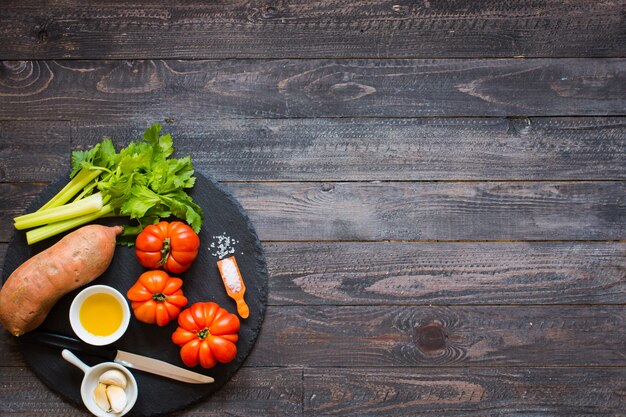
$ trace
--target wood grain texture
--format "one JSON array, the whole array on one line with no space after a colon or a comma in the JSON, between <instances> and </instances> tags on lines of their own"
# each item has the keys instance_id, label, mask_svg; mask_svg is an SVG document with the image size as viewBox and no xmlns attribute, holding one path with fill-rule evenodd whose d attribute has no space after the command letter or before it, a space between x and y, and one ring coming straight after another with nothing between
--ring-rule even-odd
<instances>
[{"instance_id":1,"label":"wood grain texture","mask_svg":"<svg viewBox=\"0 0 626 417\"><path fill-rule=\"evenodd\" d=\"M576 303L580 304L603 303L626 303L625 286L624 243L418 243L390 243L269 243L265 245L270 278L270 305L281 306L297 304L312 305L386 305L497 304L516 303L533 304ZM14 362L18 354L13 339L4 331L0 339L5 350L0 365L6 366ZM6 243L0 246L0 259L4 259Z\"/></svg>"},{"instance_id":2,"label":"wood grain texture","mask_svg":"<svg viewBox=\"0 0 626 417\"><path fill-rule=\"evenodd\" d=\"M588 368L583 369L561 368L468 369L414 368L391 369L379 368L355 369L337 368L305 369L305 415L316 416L401 416L418 415L441 416L502 416L506 415L541 416L623 416L626 388L626 369Z\"/></svg>"},{"instance_id":3,"label":"wood grain texture","mask_svg":"<svg viewBox=\"0 0 626 417\"><path fill-rule=\"evenodd\" d=\"M248 181L427 180L467 180L626 179L626 137L624 133L626 117L576 118L510 118L392 119L288 119L238 119L176 120L164 123L163 132L171 132L178 155L191 155L196 169L221 181ZM72 124L73 148L86 149L101 141L103 137L111 137L118 148L125 147L130 140L138 140L155 119L132 123L80 121ZM37 130L38 123L30 124Z\"/></svg>"},{"instance_id":4,"label":"wood grain texture","mask_svg":"<svg viewBox=\"0 0 626 417\"><path fill-rule=\"evenodd\" d=\"M270 279L270 305L370 305L539 304L626 304L626 244L622 242L513 242L439 243L374 242L320 243L300 242L270 243L264 244Z\"/></svg>"},{"instance_id":5,"label":"wood grain texture","mask_svg":"<svg viewBox=\"0 0 626 417\"><path fill-rule=\"evenodd\" d=\"M172 414L176 417L189 416L218 417L227 415L256 417L265 415L270 416L279 416L283 415L296 416L302 416L303 377L302 379L303 370L299 367L282 367L278 368L266 367L253 368L243 366L223 388L206 400L183 411Z\"/></svg>"},{"instance_id":6,"label":"wood grain texture","mask_svg":"<svg viewBox=\"0 0 626 417\"><path fill-rule=\"evenodd\" d=\"M626 223L626 196L623 182L437 182L417 183L411 182L331 183L231 183L226 186L240 202L252 220L261 239L278 241L341 240L624 240ZM12 184L0 184L0 242L7 242L12 233L12 217L22 214L44 186L39 184Z\"/></svg>"},{"instance_id":7,"label":"wood grain texture","mask_svg":"<svg viewBox=\"0 0 626 417\"><path fill-rule=\"evenodd\" d=\"M269 306L258 342L244 365L253 368L278 367L388 367L395 368L436 366L466 368L470 367L565 366L581 367L596 366L624 366L624 350L626 346L626 330L623 325L626 314L624 306L366 306ZM3 329L0 340L6 352L0 358L0 369L24 363L15 340Z\"/></svg>"},{"instance_id":8,"label":"wood grain texture","mask_svg":"<svg viewBox=\"0 0 626 417\"><path fill-rule=\"evenodd\" d=\"M0 260L2 260L0 266L0 275L2 275L3 271L4 262L8 246L8 244L6 243L0 243Z\"/></svg>"},{"instance_id":9,"label":"wood grain texture","mask_svg":"<svg viewBox=\"0 0 626 417\"><path fill-rule=\"evenodd\" d=\"M70 150L83 149L110 135L120 145L137 138L155 120L173 134L179 155L191 154L198 171L220 180L248 212L264 245L269 273L269 303L259 339L243 367L213 397L174 416L263 416L617 416L626 417L626 90L626 2L622 0L309 1L305 0L160 1L3 0L0 9L0 272L13 231L12 223L51 181L68 169ZM14 338L0 326L0 416L85 416L83 409L63 401L41 383L27 367Z\"/></svg>"},{"instance_id":10,"label":"wood grain texture","mask_svg":"<svg viewBox=\"0 0 626 417\"><path fill-rule=\"evenodd\" d=\"M0 414L4 415L33 416L37 415L55 417L80 416L87 416L92 415L85 410L82 410L69 403L64 401L50 390L37 378L32 373L29 369L23 366L0 367L0 374L3 382L0 391Z\"/></svg>"},{"instance_id":11,"label":"wood grain texture","mask_svg":"<svg viewBox=\"0 0 626 417\"><path fill-rule=\"evenodd\" d=\"M178 155L192 155L195 169L220 181L280 181L455 180L599 180L626 179L626 138L623 133L626 122L625 117L583 117L541 118L452 118L430 119L361 119L358 123L351 119L222 119L162 121L164 131L172 134ZM118 148L126 146L130 140L138 140L154 120L108 122L81 121L72 123L71 136L66 122L36 121L0 122L0 182L49 181L66 172L70 162L70 135L72 149L85 149L110 136Z\"/></svg>"},{"instance_id":12,"label":"wood grain texture","mask_svg":"<svg viewBox=\"0 0 626 417\"><path fill-rule=\"evenodd\" d=\"M626 244L622 242L477 242L469 243L447 242L367 242L266 242L264 246L270 279L269 304L278 306L291 305L417 305L560 304L626 304ZM8 244L0 244L0 275L4 258Z\"/></svg>"},{"instance_id":13,"label":"wood grain texture","mask_svg":"<svg viewBox=\"0 0 626 417\"><path fill-rule=\"evenodd\" d=\"M618 240L624 238L626 221L626 196L623 182L536 182L388 183L236 183L227 185L250 215L261 238L265 240L539 240Z\"/></svg>"},{"instance_id":14,"label":"wood grain texture","mask_svg":"<svg viewBox=\"0 0 626 417\"><path fill-rule=\"evenodd\" d=\"M68 122L45 121L39 122L0 121L0 182L51 181L68 170L71 149L70 126Z\"/></svg>"},{"instance_id":15,"label":"wood grain texture","mask_svg":"<svg viewBox=\"0 0 626 417\"><path fill-rule=\"evenodd\" d=\"M11 59L34 58L149 58L176 57L185 58L280 57L291 58L314 57L410 57L625 56L626 28L623 18L624 6L622 1L588 2L581 0L528 2L521 0L502 2L497 0L442 2L377 1L286 1L270 2L245 0L213 2L191 1L165 4L157 1L138 2L124 1L83 3L75 0L52 4L39 1L6 1L0 16L0 33L4 40L0 45L0 55Z\"/></svg>"},{"instance_id":16,"label":"wood grain texture","mask_svg":"<svg viewBox=\"0 0 626 417\"><path fill-rule=\"evenodd\" d=\"M291 60L159 61L0 61L0 112L2 119L127 120L164 119L243 117L343 117L360 116L383 117L448 116L545 116L626 115L626 59L591 59L405 60Z\"/></svg>"},{"instance_id":17,"label":"wood grain texture","mask_svg":"<svg viewBox=\"0 0 626 417\"><path fill-rule=\"evenodd\" d=\"M13 223L13 218L18 215L25 214L26 209L29 205L39 194L45 188L46 184L12 183L0 183L0 242L8 242L14 232Z\"/></svg>"},{"instance_id":18,"label":"wood grain texture","mask_svg":"<svg viewBox=\"0 0 626 417\"><path fill-rule=\"evenodd\" d=\"M623 325L626 315L625 306L483 306L417 307L407 306L391 307L366 305L362 306L322 306L268 307L263 327L255 349L248 359L247 366L359 367L382 366L386 367L431 366L469 367L476 366L624 366L626 342L626 330Z\"/></svg>"},{"instance_id":19,"label":"wood grain texture","mask_svg":"<svg viewBox=\"0 0 626 417\"><path fill-rule=\"evenodd\" d=\"M211 416L236 415L241 416L282 415L299 416L302 411L302 370L295 368L242 368L223 388L208 399L199 404L190 407L183 412L179 412L169 415L176 416L188 416L192 415ZM0 367L0 376L3 382L0 392L0 415L42 415L54 417L91 415L82 407L64 401L41 383L28 369L22 366Z\"/></svg>"}]
</instances>

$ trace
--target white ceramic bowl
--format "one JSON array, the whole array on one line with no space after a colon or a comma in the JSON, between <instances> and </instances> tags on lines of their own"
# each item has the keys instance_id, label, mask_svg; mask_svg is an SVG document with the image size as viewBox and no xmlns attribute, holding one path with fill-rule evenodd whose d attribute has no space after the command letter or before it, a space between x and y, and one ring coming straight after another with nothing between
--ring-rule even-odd
<instances>
[{"instance_id":1,"label":"white ceramic bowl","mask_svg":"<svg viewBox=\"0 0 626 417\"><path fill-rule=\"evenodd\" d=\"M69 314L70 323L73 330L79 338L89 344L98 346L111 344L120 338L126 331L128 327L131 315L127 301L121 293L112 287L104 285L93 285L82 290L74 299L70 307ZM80 322L79 313L83 302L90 296L98 293L103 293L111 295L121 304L123 315L122 322L119 328L113 333L107 336L101 336L95 335L87 331Z\"/></svg>"},{"instance_id":2,"label":"white ceramic bowl","mask_svg":"<svg viewBox=\"0 0 626 417\"><path fill-rule=\"evenodd\" d=\"M136 380L131 372L123 366L112 362L106 362L90 367L84 363L72 353L66 349L62 351L63 358L79 368L85 373L81 385L81 396L85 405L92 414L99 417L116 416L121 417L130 411L136 402L138 395L138 388ZM99 407L95 402L94 391L98 384L98 380L101 374L111 369L116 369L121 371L126 377L127 381L127 385L125 389L127 400L126 406L121 413L109 413Z\"/></svg>"}]
</instances>

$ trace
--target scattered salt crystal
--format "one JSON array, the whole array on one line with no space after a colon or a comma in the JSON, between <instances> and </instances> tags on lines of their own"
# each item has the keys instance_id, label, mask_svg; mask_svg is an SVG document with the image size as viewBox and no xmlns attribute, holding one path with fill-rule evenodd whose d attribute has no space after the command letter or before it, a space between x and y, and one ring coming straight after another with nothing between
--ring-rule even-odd
<instances>
[{"instance_id":1,"label":"scattered salt crystal","mask_svg":"<svg viewBox=\"0 0 626 417\"><path fill-rule=\"evenodd\" d=\"M240 279L232 257L230 258L222 259L221 272L226 284L231 292L239 292L242 288Z\"/></svg>"},{"instance_id":2,"label":"scattered salt crystal","mask_svg":"<svg viewBox=\"0 0 626 417\"><path fill-rule=\"evenodd\" d=\"M223 233L223 235L213 236L213 242L210 244L209 249L216 249L216 251L211 253L212 255L217 257L221 259L227 256L235 253L235 245L239 243L239 241Z\"/></svg>"}]
</instances>

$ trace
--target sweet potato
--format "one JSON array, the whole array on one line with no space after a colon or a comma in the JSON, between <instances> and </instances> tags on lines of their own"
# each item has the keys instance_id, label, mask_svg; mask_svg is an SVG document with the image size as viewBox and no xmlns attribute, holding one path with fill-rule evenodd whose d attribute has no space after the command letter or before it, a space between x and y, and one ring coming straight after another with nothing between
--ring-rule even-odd
<instances>
[{"instance_id":1,"label":"sweet potato","mask_svg":"<svg viewBox=\"0 0 626 417\"><path fill-rule=\"evenodd\" d=\"M116 244L116 237L122 230L121 226L108 227L99 225L88 225L71 232L54 245L32 257L17 268L9 277L0 290L0 322L12 335L19 336L36 328L42 323L56 302L67 293L94 280L106 270L112 261Z\"/></svg>"}]
</instances>

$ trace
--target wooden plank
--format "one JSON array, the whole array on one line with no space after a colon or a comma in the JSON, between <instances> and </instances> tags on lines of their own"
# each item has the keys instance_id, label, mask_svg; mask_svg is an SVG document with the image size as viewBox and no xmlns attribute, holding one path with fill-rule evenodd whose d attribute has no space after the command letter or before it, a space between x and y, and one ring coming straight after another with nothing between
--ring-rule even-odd
<instances>
[{"instance_id":1,"label":"wooden plank","mask_svg":"<svg viewBox=\"0 0 626 417\"><path fill-rule=\"evenodd\" d=\"M263 415L279 415L302 416L302 398L303 392L302 369L285 367L277 368L254 368L243 366L226 385L207 400L186 410L184 415L196 415L205 417L231 415L257 417Z\"/></svg>"},{"instance_id":2,"label":"wooden plank","mask_svg":"<svg viewBox=\"0 0 626 417\"><path fill-rule=\"evenodd\" d=\"M504 414L520 413L526 415L619 415L622 409L625 374L624 368L523 368L504 369L370 368L365 369L323 368L304 370L304 415L336 415L381 416L414 415L422 413L437 416ZM201 416L223 415L224 410L240 415L274 415L289 411L289 415L301 415L296 391L303 385L296 376L302 372L288 368L248 368L244 367L229 384L205 402L187 409L186 413ZM0 368L5 383L0 391L0 410L5 415L22 415L73 416L86 415L81 409L63 401L50 391L24 367ZM21 400L13 395L17 391L24 394ZM261 400L261 393L270 398ZM254 383L260 384L261 388L255 387ZM258 397L255 402L250 395Z\"/></svg>"},{"instance_id":3,"label":"wooden plank","mask_svg":"<svg viewBox=\"0 0 626 417\"><path fill-rule=\"evenodd\" d=\"M14 232L13 222L13 218L18 215L26 213L26 209L39 194L46 184L12 183L0 184L0 242L8 242Z\"/></svg>"},{"instance_id":4,"label":"wooden plank","mask_svg":"<svg viewBox=\"0 0 626 417\"><path fill-rule=\"evenodd\" d=\"M6 243L0 243L0 260L2 260L0 264L0 276L2 276L3 272L4 260L6 255L7 247L8 249L8 244Z\"/></svg>"},{"instance_id":5,"label":"wooden plank","mask_svg":"<svg viewBox=\"0 0 626 417\"><path fill-rule=\"evenodd\" d=\"M425 242L421 243L399 242L344 243L304 242L266 242L264 246L270 279L269 305L392 305L529 304L626 304L626 244L622 242L480 242L469 243L447 242ZM8 244L0 244L0 260L4 259Z\"/></svg>"},{"instance_id":6,"label":"wooden plank","mask_svg":"<svg viewBox=\"0 0 626 417\"><path fill-rule=\"evenodd\" d=\"M304 382L304 414L312 416L340 415L345 416L399 416L418 415L441 416L482 416L489 415L560 416L623 415L626 387L626 368L544 368L484 369L396 368L392 369L376 368L356 369L334 368L317 369L305 369Z\"/></svg>"},{"instance_id":7,"label":"wooden plank","mask_svg":"<svg viewBox=\"0 0 626 417\"><path fill-rule=\"evenodd\" d=\"M227 185L251 217L262 240L544 240L619 240L624 238L626 230L626 196L623 182L539 182L383 183L235 183Z\"/></svg>"},{"instance_id":8,"label":"wooden plank","mask_svg":"<svg viewBox=\"0 0 626 417\"><path fill-rule=\"evenodd\" d=\"M594 59L408 60L285 60L163 61L0 61L0 112L2 119L141 120L166 118L283 117L339 117L362 116L385 117L446 116L543 116L626 115L626 59Z\"/></svg>"},{"instance_id":9,"label":"wooden plank","mask_svg":"<svg viewBox=\"0 0 626 417\"><path fill-rule=\"evenodd\" d=\"M624 345L626 330L623 325L626 314L624 306L349 306L279 306L269 305L267 309L262 328L254 349L245 364L250 367L391 367L395 368L441 366L452 367L581 366L624 366ZM1 328L0 345L5 353L0 358L0 367L23 363L14 338Z\"/></svg>"},{"instance_id":10,"label":"wooden plank","mask_svg":"<svg viewBox=\"0 0 626 417\"><path fill-rule=\"evenodd\" d=\"M626 242L505 242L447 243L435 242L417 243L395 242L353 243L269 242L264 244L270 279L269 304L274 305L417 305L494 304L571 304L626 303Z\"/></svg>"},{"instance_id":11,"label":"wooden plank","mask_svg":"<svg viewBox=\"0 0 626 417\"><path fill-rule=\"evenodd\" d=\"M175 3L119 1L91 2L87 5L77 0L54 3L35 1L9 1L0 12L1 36L0 55L11 59L90 58L148 58L317 57L496 57L623 56L626 52L626 27L623 19L624 7L621 1L591 2L572 0L557 2L534 2L516 1L400 2L388 0L375 2L347 2L338 0L314 2L304 0L285 2L251 2L242 0L225 2L180 1Z\"/></svg>"},{"instance_id":12,"label":"wooden plank","mask_svg":"<svg viewBox=\"0 0 626 417\"><path fill-rule=\"evenodd\" d=\"M274 181L315 180L319 181L410 180L514 180L552 179L601 180L626 179L626 137L624 133L625 117L553 118L360 119L358 123L350 119L233 119L183 120L164 123L164 131L172 134L179 155L192 155L196 169L221 181ZM66 122L34 121L0 122L0 182L49 181L69 170L70 135ZM72 127L72 145L74 149L86 149L108 136L112 138L118 147L126 146L129 141L139 139L152 120L133 122L75 122Z\"/></svg>"},{"instance_id":13,"label":"wooden plank","mask_svg":"<svg viewBox=\"0 0 626 417\"><path fill-rule=\"evenodd\" d=\"M341 243L299 242L276 243L267 241L264 245L270 279L269 305L398 305L527 304L626 304L626 244L622 242L478 242L473 243L441 242L410 243L404 242ZM0 274L8 244L0 244Z\"/></svg>"},{"instance_id":14,"label":"wooden plank","mask_svg":"<svg viewBox=\"0 0 626 417\"><path fill-rule=\"evenodd\" d=\"M415 183L411 182L331 183L231 183L226 186L240 202L251 218L262 240L297 241L324 240L607 240L624 240L626 228L626 198L623 182L439 182ZM12 217L24 213L43 186L38 184L0 184L0 242L7 242L12 233Z\"/></svg>"},{"instance_id":15,"label":"wooden plank","mask_svg":"<svg viewBox=\"0 0 626 417\"><path fill-rule=\"evenodd\" d=\"M71 146L70 141L70 127L68 122L46 121L0 121L0 182L23 181L50 181L68 170Z\"/></svg>"},{"instance_id":16,"label":"wooden plank","mask_svg":"<svg viewBox=\"0 0 626 417\"><path fill-rule=\"evenodd\" d=\"M85 411L82 411L62 399L51 391L25 367L20 366L18 367L0 367L0 373L3 383L0 389L0 413L4 416L15 415L19 416L38 415L44 415L54 417L85 416L89 414Z\"/></svg>"},{"instance_id":17,"label":"wooden plank","mask_svg":"<svg viewBox=\"0 0 626 417\"><path fill-rule=\"evenodd\" d=\"M163 131L172 134L178 155L191 155L196 169L219 180L253 181L412 180L441 180L626 179L626 118L583 118L527 118L373 119L323 119L233 119L183 120L164 123ZM138 140L153 120L131 123L124 121L102 122L82 121L72 124L73 147L83 149L92 146L104 137L111 137L119 148L126 146L129 141Z\"/></svg>"},{"instance_id":18,"label":"wooden plank","mask_svg":"<svg viewBox=\"0 0 626 417\"><path fill-rule=\"evenodd\" d=\"M206 400L185 410L185 415L210 416L236 415L241 416L278 415L302 416L302 370L293 368L250 368L242 367L225 386ZM54 417L84 416L88 414L84 408L65 401L48 389L27 368L19 367L0 367L0 376L3 382L0 388L0 413L4 416L14 416L42 415Z\"/></svg>"},{"instance_id":19,"label":"wooden plank","mask_svg":"<svg viewBox=\"0 0 626 417\"><path fill-rule=\"evenodd\" d=\"M414 306L385 307L367 306L318 306L268 307L260 337L246 364L253 366L368 367L445 366L454 367L493 366L611 366L624 364L624 352L626 308L619 306L472 306L426 307Z\"/></svg>"}]
</instances>

